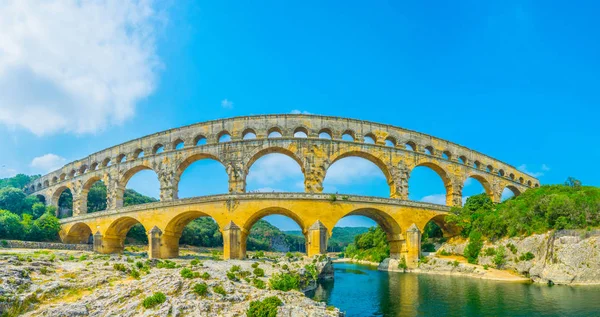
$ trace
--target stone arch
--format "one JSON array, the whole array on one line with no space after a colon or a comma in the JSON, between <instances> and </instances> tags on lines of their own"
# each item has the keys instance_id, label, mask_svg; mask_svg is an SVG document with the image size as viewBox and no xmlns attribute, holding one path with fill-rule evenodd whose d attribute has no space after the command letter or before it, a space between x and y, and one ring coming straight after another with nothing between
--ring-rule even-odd
<instances>
[{"instance_id":1,"label":"stone arch","mask_svg":"<svg viewBox=\"0 0 600 317\"><path fill-rule=\"evenodd\" d=\"M515 197L520 195L521 193L521 192L517 187L510 184L504 187L505 188L506 188L510 190L514 195Z\"/></svg>"},{"instance_id":2,"label":"stone arch","mask_svg":"<svg viewBox=\"0 0 600 317\"><path fill-rule=\"evenodd\" d=\"M453 205L453 195L461 193L455 193L456 189L453 186L452 181L446 170L436 163L434 162L423 162L416 165L412 168L409 176L409 180L413 173L414 169L421 166L426 167L434 171L441 179L446 190L446 205ZM410 187L410 182L408 186Z\"/></svg>"},{"instance_id":3,"label":"stone arch","mask_svg":"<svg viewBox=\"0 0 600 317\"><path fill-rule=\"evenodd\" d=\"M303 174L305 170L304 167L304 163L300 156L293 152L287 149L280 147L267 147L269 148L262 149L257 152L253 153L244 165L245 167L245 174L247 175L251 167L257 160L266 155L276 153L283 154L291 158L298 163L300 167Z\"/></svg>"},{"instance_id":4,"label":"stone arch","mask_svg":"<svg viewBox=\"0 0 600 317\"><path fill-rule=\"evenodd\" d=\"M58 181L58 177L57 176L53 176L52 180L52 184L56 184Z\"/></svg>"},{"instance_id":5,"label":"stone arch","mask_svg":"<svg viewBox=\"0 0 600 317\"><path fill-rule=\"evenodd\" d=\"M299 126L299 127L294 128L293 133L293 137L300 138L306 138L310 137L309 130L309 129L303 126ZM296 133L303 133L307 136L296 136Z\"/></svg>"},{"instance_id":6,"label":"stone arch","mask_svg":"<svg viewBox=\"0 0 600 317\"><path fill-rule=\"evenodd\" d=\"M155 155L161 153L161 148L164 152L164 145L161 143L156 143L152 148L152 154Z\"/></svg>"},{"instance_id":7,"label":"stone arch","mask_svg":"<svg viewBox=\"0 0 600 317\"><path fill-rule=\"evenodd\" d=\"M129 181L134 175L143 170L151 170L155 173L158 179L158 173L153 169L151 167L144 164L140 164L131 168L122 174L121 178L120 178L116 192L116 196L115 199L117 208L123 207L123 199L126 187Z\"/></svg>"},{"instance_id":8,"label":"stone arch","mask_svg":"<svg viewBox=\"0 0 600 317\"><path fill-rule=\"evenodd\" d=\"M370 132L366 134L365 134L363 138L363 143L370 144L377 144L378 140L375 134ZM366 140L368 140L369 139L373 141L371 142Z\"/></svg>"},{"instance_id":9,"label":"stone arch","mask_svg":"<svg viewBox=\"0 0 600 317\"><path fill-rule=\"evenodd\" d=\"M356 139L356 135L354 131L349 129L343 132L341 136L341 139L345 141L354 142ZM345 138L349 138L352 140L345 140Z\"/></svg>"},{"instance_id":10,"label":"stone arch","mask_svg":"<svg viewBox=\"0 0 600 317\"><path fill-rule=\"evenodd\" d=\"M207 213L200 211L195 210L191 210L176 215L167 222L164 233L170 235L180 238L185 227L188 224L195 219L202 217L209 217L214 219L218 226L221 231L224 225L220 223L211 215Z\"/></svg>"},{"instance_id":11,"label":"stone arch","mask_svg":"<svg viewBox=\"0 0 600 317\"><path fill-rule=\"evenodd\" d=\"M93 233L91 228L87 224L82 222L78 222L69 228L68 232L63 235L61 235L61 239L63 243L72 244L86 244L90 242L90 237Z\"/></svg>"},{"instance_id":12,"label":"stone arch","mask_svg":"<svg viewBox=\"0 0 600 317\"><path fill-rule=\"evenodd\" d=\"M47 201L46 199L46 196L42 194L37 194L36 196L40 202L44 204L45 206Z\"/></svg>"},{"instance_id":13,"label":"stone arch","mask_svg":"<svg viewBox=\"0 0 600 317\"><path fill-rule=\"evenodd\" d=\"M103 180L101 176L96 175L89 178L83 185L81 194L79 200L79 209L81 214L86 214L88 211L88 197L89 191L94 184L99 181ZM108 206L108 202L107 200L107 204Z\"/></svg>"},{"instance_id":14,"label":"stone arch","mask_svg":"<svg viewBox=\"0 0 600 317\"><path fill-rule=\"evenodd\" d=\"M423 232L427 223L432 222L434 222L442 231L444 237L449 238L447 237L452 237L457 235L460 233L460 229L457 227L446 222L445 219L448 214L439 214L434 216L428 220L419 225L419 229Z\"/></svg>"},{"instance_id":15,"label":"stone arch","mask_svg":"<svg viewBox=\"0 0 600 317\"><path fill-rule=\"evenodd\" d=\"M194 146L202 145L202 142L203 140L205 144L207 139L205 135L201 134L198 135L193 138L193 142Z\"/></svg>"},{"instance_id":16,"label":"stone arch","mask_svg":"<svg viewBox=\"0 0 600 317\"><path fill-rule=\"evenodd\" d=\"M397 139L395 137L389 136L384 140L386 146L395 147L396 147L397 143Z\"/></svg>"},{"instance_id":17,"label":"stone arch","mask_svg":"<svg viewBox=\"0 0 600 317\"><path fill-rule=\"evenodd\" d=\"M127 234L132 227L137 224L141 224L144 228L146 232L149 232L149 228L136 218L128 216L123 216L111 222L111 223L104 232L102 239L103 239L103 245L104 253L122 252L124 248L124 244Z\"/></svg>"},{"instance_id":18,"label":"stone arch","mask_svg":"<svg viewBox=\"0 0 600 317\"><path fill-rule=\"evenodd\" d=\"M250 139L255 139L257 138L257 134L255 130L252 128L247 128L242 132L241 137L243 140ZM255 137L250 137L252 135ZM245 137L249 136L248 137L248 138Z\"/></svg>"},{"instance_id":19,"label":"stone arch","mask_svg":"<svg viewBox=\"0 0 600 317\"><path fill-rule=\"evenodd\" d=\"M64 181L66 179L66 175L65 173L61 173L59 177L60 181Z\"/></svg>"},{"instance_id":20,"label":"stone arch","mask_svg":"<svg viewBox=\"0 0 600 317\"><path fill-rule=\"evenodd\" d=\"M486 178L480 175L476 174L468 174L467 178L465 178L465 183L469 177L470 178L472 178L476 180L481 184L484 189L486 194L490 197L490 199L494 200L494 194L492 189L491 184Z\"/></svg>"},{"instance_id":21,"label":"stone arch","mask_svg":"<svg viewBox=\"0 0 600 317\"><path fill-rule=\"evenodd\" d=\"M405 143L405 149L411 151L416 152L417 150L417 146L415 142L413 141L408 141L406 142Z\"/></svg>"},{"instance_id":22,"label":"stone arch","mask_svg":"<svg viewBox=\"0 0 600 317\"><path fill-rule=\"evenodd\" d=\"M97 162L93 162L90 166L90 171L93 171L97 170L98 167L98 163Z\"/></svg>"},{"instance_id":23,"label":"stone arch","mask_svg":"<svg viewBox=\"0 0 600 317\"><path fill-rule=\"evenodd\" d=\"M181 148L185 147L185 143L183 139L181 138L177 138L176 140L171 143L171 149L176 150L177 150L180 145L182 145Z\"/></svg>"},{"instance_id":24,"label":"stone arch","mask_svg":"<svg viewBox=\"0 0 600 317\"><path fill-rule=\"evenodd\" d=\"M231 142L231 133L225 129L217 134L217 138L216 139L217 143L220 143ZM227 136L229 137L229 140L226 140Z\"/></svg>"},{"instance_id":25,"label":"stone arch","mask_svg":"<svg viewBox=\"0 0 600 317\"><path fill-rule=\"evenodd\" d=\"M179 187L179 183L183 174L187 168L195 162L200 160L207 159L213 160L219 162L226 169L222 161L217 157L211 154L205 153L197 153L189 156L180 163L177 168L173 177L174 199L178 198Z\"/></svg>"},{"instance_id":26,"label":"stone arch","mask_svg":"<svg viewBox=\"0 0 600 317\"><path fill-rule=\"evenodd\" d=\"M61 195L66 189L70 189L71 191L71 187L70 184L66 184L59 187L55 190L51 197L51 204L58 207L58 205L59 199Z\"/></svg>"},{"instance_id":27,"label":"stone arch","mask_svg":"<svg viewBox=\"0 0 600 317\"><path fill-rule=\"evenodd\" d=\"M109 165L111 161L110 157L106 157L102 162L101 165L102 167L106 167L109 166Z\"/></svg>"},{"instance_id":28,"label":"stone arch","mask_svg":"<svg viewBox=\"0 0 600 317\"><path fill-rule=\"evenodd\" d=\"M319 131L318 135L320 139L333 139L333 135L334 135L331 129L327 128L323 128ZM325 135L327 136L324 136Z\"/></svg>"},{"instance_id":29,"label":"stone arch","mask_svg":"<svg viewBox=\"0 0 600 317\"><path fill-rule=\"evenodd\" d=\"M145 156L144 150L140 148L137 149L133 152L132 159L135 159L140 158L144 156Z\"/></svg>"},{"instance_id":30,"label":"stone arch","mask_svg":"<svg viewBox=\"0 0 600 317\"><path fill-rule=\"evenodd\" d=\"M282 137L284 136L282 127L277 126L276 126L269 128L267 131L267 138L277 138ZM271 136L272 133L277 133L281 136Z\"/></svg>"},{"instance_id":31,"label":"stone arch","mask_svg":"<svg viewBox=\"0 0 600 317\"><path fill-rule=\"evenodd\" d=\"M349 151L347 152L340 153L336 156L331 157L331 162L329 166L333 165L336 162L344 158L351 157L359 157L367 160L375 164L383 173L387 181L390 186L390 194L395 186L392 186L394 181L390 173L389 167L378 157L370 153L361 151ZM326 170L324 177L328 176Z\"/></svg>"}]
</instances>

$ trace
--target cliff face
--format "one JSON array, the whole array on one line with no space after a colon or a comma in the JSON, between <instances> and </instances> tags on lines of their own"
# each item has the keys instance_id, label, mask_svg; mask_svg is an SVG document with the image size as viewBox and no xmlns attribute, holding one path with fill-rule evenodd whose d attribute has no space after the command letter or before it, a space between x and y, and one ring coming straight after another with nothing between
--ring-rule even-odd
<instances>
[{"instance_id":1,"label":"cliff face","mask_svg":"<svg viewBox=\"0 0 600 317\"><path fill-rule=\"evenodd\" d=\"M501 268L514 271L524 276L530 277L536 283L571 284L600 284L600 231L570 230L564 230L520 238L508 238L493 242L489 242L485 244L479 257L479 265L495 266L493 262L494 256L485 256L485 249L505 246L506 263ZM450 253L463 255L468 241L460 240L450 240L440 248ZM527 256L529 251L531 255Z\"/></svg>"}]
</instances>

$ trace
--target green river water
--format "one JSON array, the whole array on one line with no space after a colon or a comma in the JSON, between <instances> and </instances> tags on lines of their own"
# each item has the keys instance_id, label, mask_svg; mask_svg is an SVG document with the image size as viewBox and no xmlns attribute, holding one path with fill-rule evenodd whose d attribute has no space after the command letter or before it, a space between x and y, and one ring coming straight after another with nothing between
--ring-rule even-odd
<instances>
[{"instance_id":1,"label":"green river water","mask_svg":"<svg viewBox=\"0 0 600 317\"><path fill-rule=\"evenodd\" d=\"M394 272L382 272L373 267L347 263L334 263L335 280L322 282L316 290L308 293L309 297L340 308L348 317L355 316L365 317L370 316L600 316L600 286L553 286L481 280L467 277L418 274L406 274Z\"/></svg>"}]
</instances>

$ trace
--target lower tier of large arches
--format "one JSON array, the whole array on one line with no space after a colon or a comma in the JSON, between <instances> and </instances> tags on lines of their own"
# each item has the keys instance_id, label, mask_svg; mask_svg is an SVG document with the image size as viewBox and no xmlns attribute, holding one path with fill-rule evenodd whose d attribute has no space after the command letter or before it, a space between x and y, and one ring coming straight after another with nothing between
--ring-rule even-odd
<instances>
[{"instance_id":1,"label":"lower tier of large arches","mask_svg":"<svg viewBox=\"0 0 600 317\"><path fill-rule=\"evenodd\" d=\"M409 265L416 265L420 254L420 235L429 221L433 221L440 225L446 236L452 236L458 232L443 221L448 211L438 206L364 197L346 197L342 200L333 200L327 195L316 195L298 194L288 195L276 194L268 195L262 194L261 198L245 196L235 198L231 195L208 199L194 199L168 203L162 202L124 208L114 211L102 212L61 220L61 239L66 243L86 243L93 236L94 250L101 253L119 253L123 251L125 238L131 226L140 223L148 235L148 257L153 258L173 258L179 255L179 241L185 226L193 220L202 217L210 217L216 222L223 237L223 251L225 259L242 259L246 257L246 245L250 230L257 221L266 216L277 214L289 217L298 224L306 240L306 250L308 256L326 253L327 243L333 228L339 220L347 216L358 215L369 217L379 224L386 233L391 249L391 257L398 258L405 257Z\"/></svg>"}]
</instances>

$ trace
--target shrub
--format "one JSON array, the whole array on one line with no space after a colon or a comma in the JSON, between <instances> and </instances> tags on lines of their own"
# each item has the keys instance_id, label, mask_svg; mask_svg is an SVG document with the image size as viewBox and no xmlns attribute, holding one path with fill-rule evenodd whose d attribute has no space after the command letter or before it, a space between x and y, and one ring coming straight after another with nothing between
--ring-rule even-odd
<instances>
[{"instance_id":1,"label":"shrub","mask_svg":"<svg viewBox=\"0 0 600 317\"><path fill-rule=\"evenodd\" d=\"M193 266L197 265L199 264L199 260L195 259L193 260L189 263Z\"/></svg>"},{"instance_id":2,"label":"shrub","mask_svg":"<svg viewBox=\"0 0 600 317\"><path fill-rule=\"evenodd\" d=\"M265 275L265 273L263 269L261 268L256 267L253 271L253 274L257 277L264 277Z\"/></svg>"},{"instance_id":3,"label":"shrub","mask_svg":"<svg viewBox=\"0 0 600 317\"><path fill-rule=\"evenodd\" d=\"M486 264L483 266L484 270L488 270L489 266L490 265Z\"/></svg>"},{"instance_id":4,"label":"shrub","mask_svg":"<svg viewBox=\"0 0 600 317\"><path fill-rule=\"evenodd\" d=\"M239 280L235 274L236 273L231 272L227 272L226 274L228 279L232 281L239 281Z\"/></svg>"},{"instance_id":5,"label":"shrub","mask_svg":"<svg viewBox=\"0 0 600 317\"><path fill-rule=\"evenodd\" d=\"M218 294L225 296L227 295L227 293L224 288L220 285L218 285L213 287L213 291Z\"/></svg>"},{"instance_id":6,"label":"shrub","mask_svg":"<svg viewBox=\"0 0 600 317\"><path fill-rule=\"evenodd\" d=\"M449 252L444 249L443 248L440 252L440 255L445 256L449 256L450 254Z\"/></svg>"},{"instance_id":7,"label":"shrub","mask_svg":"<svg viewBox=\"0 0 600 317\"><path fill-rule=\"evenodd\" d=\"M258 268L259 264L258 262L254 262L251 266L253 268Z\"/></svg>"},{"instance_id":8,"label":"shrub","mask_svg":"<svg viewBox=\"0 0 600 317\"><path fill-rule=\"evenodd\" d=\"M256 253L255 257L260 258L265 257L265 253L263 251L260 251L256 252Z\"/></svg>"},{"instance_id":9,"label":"shrub","mask_svg":"<svg viewBox=\"0 0 600 317\"><path fill-rule=\"evenodd\" d=\"M239 272L238 273L239 277L244 278L246 278L252 274L251 272L244 270Z\"/></svg>"},{"instance_id":10,"label":"shrub","mask_svg":"<svg viewBox=\"0 0 600 317\"><path fill-rule=\"evenodd\" d=\"M523 253L519 258L519 260L524 261L529 261L535 258L534 254L530 252L525 252L527 253Z\"/></svg>"},{"instance_id":11,"label":"shrub","mask_svg":"<svg viewBox=\"0 0 600 317\"><path fill-rule=\"evenodd\" d=\"M288 273L278 273L280 274L275 274L270 278L269 283L271 288L275 290L288 291L294 289L299 289L300 279L298 274Z\"/></svg>"},{"instance_id":12,"label":"shrub","mask_svg":"<svg viewBox=\"0 0 600 317\"><path fill-rule=\"evenodd\" d=\"M453 263L452 261L452 266L454 267L458 267L459 265L459 263L456 259Z\"/></svg>"},{"instance_id":13,"label":"shrub","mask_svg":"<svg viewBox=\"0 0 600 317\"><path fill-rule=\"evenodd\" d=\"M398 268L403 270L404 271L409 268L408 267L407 265L406 258L403 256L402 255L398 265Z\"/></svg>"},{"instance_id":14,"label":"shrub","mask_svg":"<svg viewBox=\"0 0 600 317\"><path fill-rule=\"evenodd\" d=\"M156 264L157 269L158 268L174 269L178 267L177 266L175 262L168 260L163 261L165 262L161 261Z\"/></svg>"},{"instance_id":15,"label":"shrub","mask_svg":"<svg viewBox=\"0 0 600 317\"><path fill-rule=\"evenodd\" d=\"M150 296L148 297L143 300L143 305L146 309L155 307L165 302L166 301L166 297L163 293L159 292L157 292Z\"/></svg>"},{"instance_id":16,"label":"shrub","mask_svg":"<svg viewBox=\"0 0 600 317\"><path fill-rule=\"evenodd\" d=\"M282 267L282 269L286 270L290 269L289 268L287 264L283 264Z\"/></svg>"},{"instance_id":17,"label":"shrub","mask_svg":"<svg viewBox=\"0 0 600 317\"><path fill-rule=\"evenodd\" d=\"M487 256L492 256L496 255L496 249L494 248L486 248L484 251L484 255Z\"/></svg>"},{"instance_id":18,"label":"shrub","mask_svg":"<svg viewBox=\"0 0 600 317\"><path fill-rule=\"evenodd\" d=\"M230 268L230 272L237 272L241 270L241 267L238 265L234 265Z\"/></svg>"},{"instance_id":19,"label":"shrub","mask_svg":"<svg viewBox=\"0 0 600 317\"><path fill-rule=\"evenodd\" d=\"M496 266L496 268L500 268L502 266L506 263L505 254L505 249L503 246L499 246L497 250L496 254L493 260L493 262Z\"/></svg>"},{"instance_id":20,"label":"shrub","mask_svg":"<svg viewBox=\"0 0 600 317\"><path fill-rule=\"evenodd\" d=\"M130 273L130 276L134 278L135 279L139 279L140 277L140 272L138 270L134 269L132 269Z\"/></svg>"},{"instance_id":21,"label":"shrub","mask_svg":"<svg viewBox=\"0 0 600 317\"><path fill-rule=\"evenodd\" d=\"M140 261L136 262L135 264L138 269L142 269L144 266L144 264Z\"/></svg>"},{"instance_id":22,"label":"shrub","mask_svg":"<svg viewBox=\"0 0 600 317\"><path fill-rule=\"evenodd\" d=\"M264 299L263 301L252 301L248 310L246 314L247 317L277 317L277 307L283 304L281 300L277 297L273 296Z\"/></svg>"},{"instance_id":23,"label":"shrub","mask_svg":"<svg viewBox=\"0 0 600 317\"><path fill-rule=\"evenodd\" d=\"M509 242L506 246L513 254L517 254L517 248L514 244L510 243Z\"/></svg>"},{"instance_id":24,"label":"shrub","mask_svg":"<svg viewBox=\"0 0 600 317\"><path fill-rule=\"evenodd\" d=\"M127 268L124 264L120 263L116 263L113 265L113 269L118 270L116 271L127 272Z\"/></svg>"},{"instance_id":25,"label":"shrub","mask_svg":"<svg viewBox=\"0 0 600 317\"><path fill-rule=\"evenodd\" d=\"M196 283L193 288L193 292L197 294L199 296L205 296L208 292L208 287L206 283Z\"/></svg>"},{"instance_id":26,"label":"shrub","mask_svg":"<svg viewBox=\"0 0 600 317\"><path fill-rule=\"evenodd\" d=\"M264 281L260 279L256 278L255 277L252 281L252 284L257 288L261 289L265 289L266 287L266 285Z\"/></svg>"},{"instance_id":27,"label":"shrub","mask_svg":"<svg viewBox=\"0 0 600 317\"><path fill-rule=\"evenodd\" d=\"M200 273L199 272L195 272L188 268L185 268L180 271L180 273L181 277L189 279L197 278L200 277Z\"/></svg>"},{"instance_id":28,"label":"shrub","mask_svg":"<svg viewBox=\"0 0 600 317\"><path fill-rule=\"evenodd\" d=\"M432 243L423 243L422 246L422 251L425 252L435 252L435 245Z\"/></svg>"},{"instance_id":29,"label":"shrub","mask_svg":"<svg viewBox=\"0 0 600 317\"><path fill-rule=\"evenodd\" d=\"M477 264L478 257L483 245L482 237L481 233L476 231L472 231L469 235L469 242L467 246L464 251L464 254L468 262L472 264Z\"/></svg>"},{"instance_id":30,"label":"shrub","mask_svg":"<svg viewBox=\"0 0 600 317\"><path fill-rule=\"evenodd\" d=\"M205 272L201 275L200 276L201 278L205 280L209 279L210 278L210 274L207 272Z\"/></svg>"},{"instance_id":31,"label":"shrub","mask_svg":"<svg viewBox=\"0 0 600 317\"><path fill-rule=\"evenodd\" d=\"M2 240L1 242L0 240L0 245L5 248L8 247L8 242L6 240Z\"/></svg>"}]
</instances>

